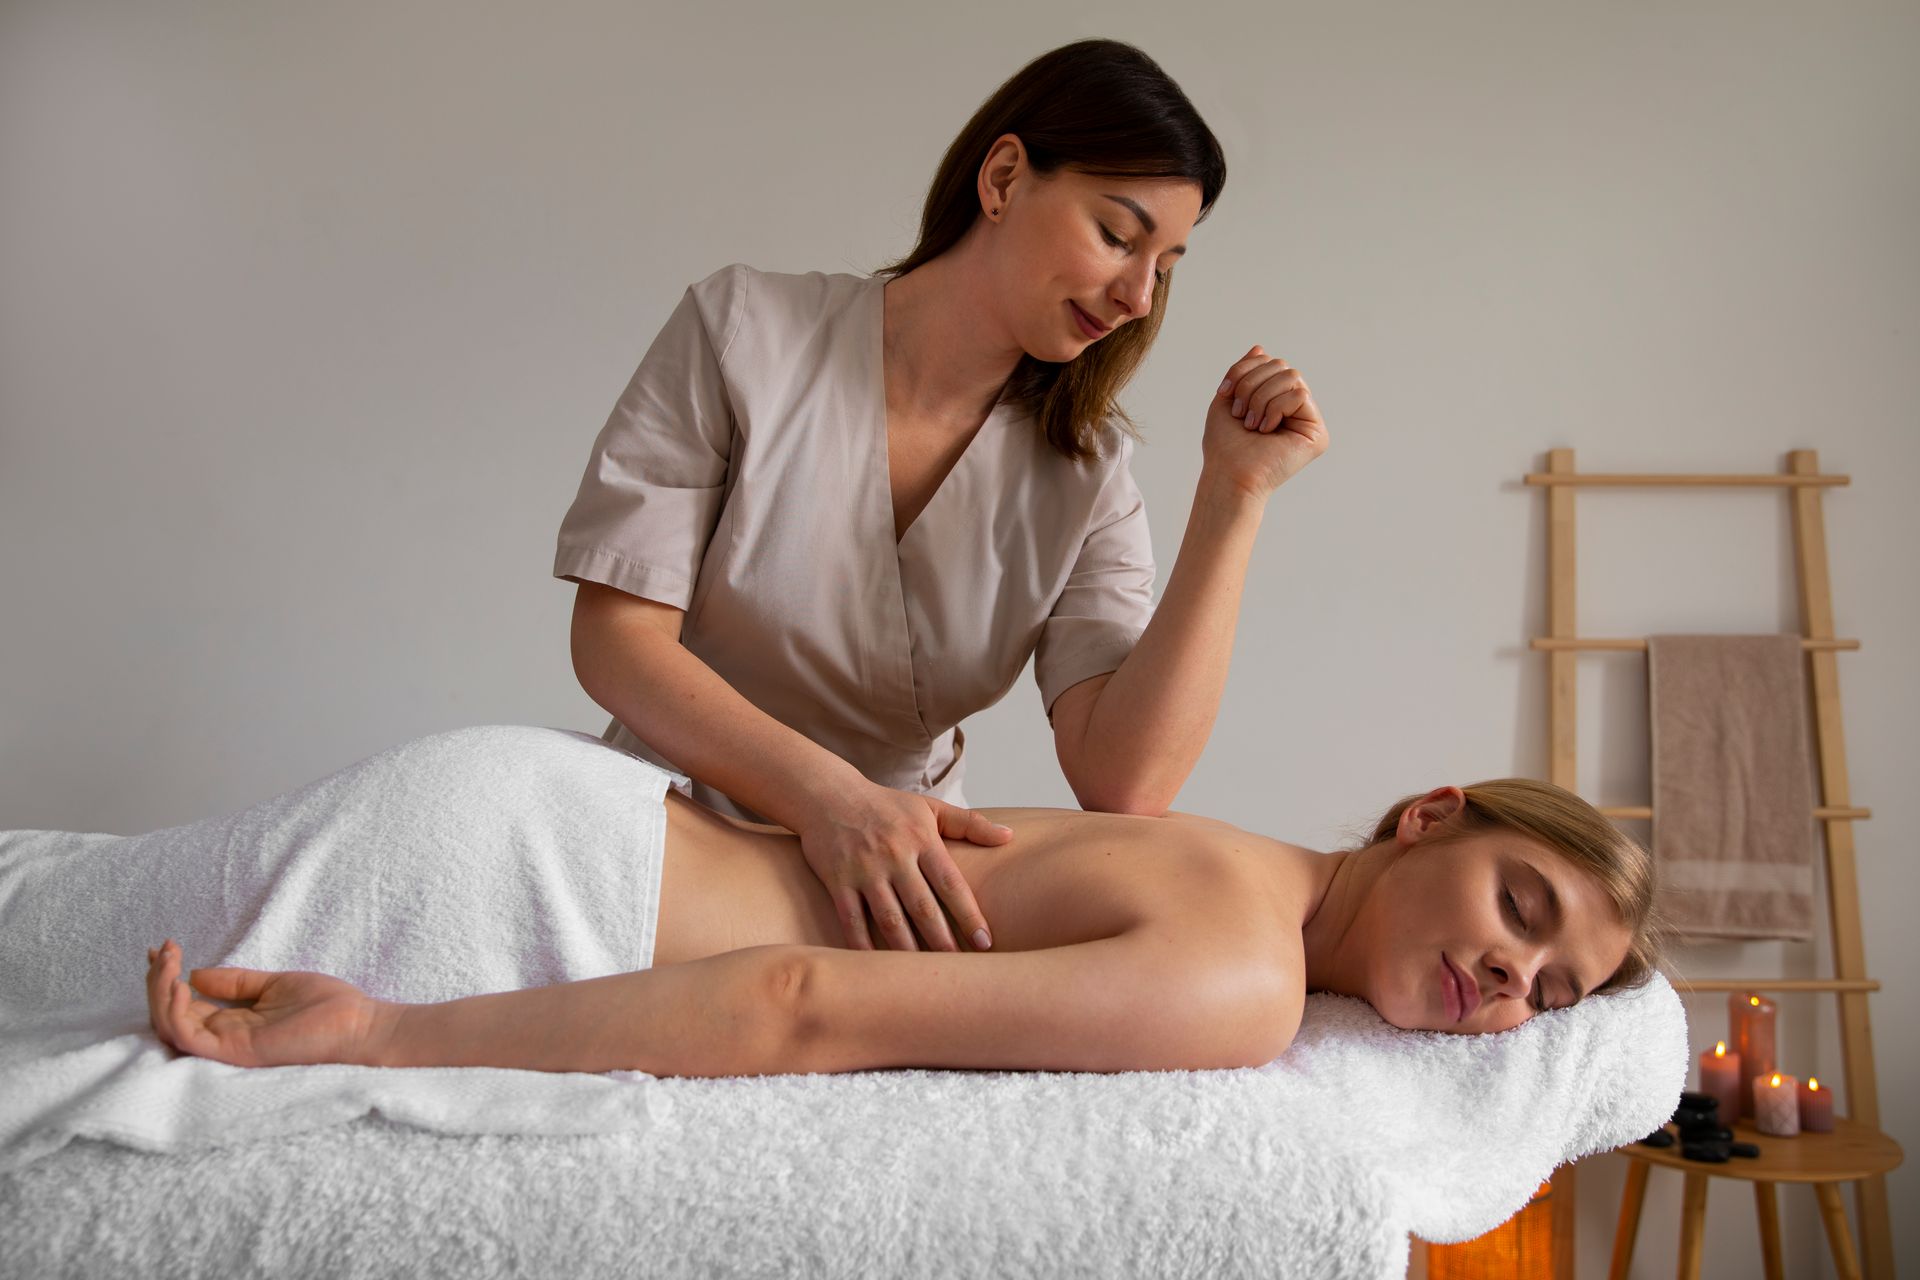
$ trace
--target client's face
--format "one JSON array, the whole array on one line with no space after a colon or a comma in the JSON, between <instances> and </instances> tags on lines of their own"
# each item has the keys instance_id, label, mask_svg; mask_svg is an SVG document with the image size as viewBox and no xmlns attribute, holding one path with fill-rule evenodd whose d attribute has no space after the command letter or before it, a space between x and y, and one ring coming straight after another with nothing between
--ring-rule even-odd
<instances>
[{"instance_id":1,"label":"client's face","mask_svg":"<svg viewBox=\"0 0 1920 1280\"><path fill-rule=\"evenodd\" d=\"M1567 1007L1610 977L1624 960L1631 936L1599 881L1544 845L1516 833L1486 832L1436 844L1420 843L1397 849L1399 856L1377 879L1355 922L1366 949L1365 996L1387 1022L1405 1028L1474 1033L1509 1030L1541 1011Z\"/></svg>"}]
</instances>

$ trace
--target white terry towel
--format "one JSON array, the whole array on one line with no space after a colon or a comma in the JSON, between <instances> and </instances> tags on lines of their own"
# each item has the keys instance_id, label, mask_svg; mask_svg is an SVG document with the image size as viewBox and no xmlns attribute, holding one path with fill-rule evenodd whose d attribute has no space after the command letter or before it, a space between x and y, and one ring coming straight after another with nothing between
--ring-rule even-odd
<instances>
[{"instance_id":1,"label":"white terry towel","mask_svg":"<svg viewBox=\"0 0 1920 1280\"><path fill-rule=\"evenodd\" d=\"M342 1122L376 1109L391 1118L443 1131L580 1133L647 1124L658 1092L598 1076L495 1070L389 1070L333 1065L255 1071L173 1054L150 1029L142 979L148 947L175 937L190 968L218 965L329 972L385 999L425 1002L642 969L652 961L665 825L662 794L675 775L579 732L493 725L433 735L398 746L242 812L134 837L27 831L0 834L0 1169L13 1167L83 1135L159 1150L222 1144Z\"/></svg>"},{"instance_id":2,"label":"white terry towel","mask_svg":"<svg viewBox=\"0 0 1920 1280\"><path fill-rule=\"evenodd\" d=\"M264 1142L163 1158L82 1141L0 1181L0 1274L59 1280L131 1275L268 1276L283 1280L405 1275L411 1280L458 1280L535 1275L614 1280L640 1275L867 1280L875 1276L932 1276L947 1280L1404 1280L1410 1232L1436 1241L1473 1238L1513 1214L1558 1161L1640 1136L1671 1112L1687 1062L1676 996L1663 984L1632 996L1599 996L1496 1037L1394 1031L1358 1000L1312 995L1299 1042L1264 1070L1114 1074L909 1071L653 1082L674 1104L653 1128L555 1137L423 1133L373 1117Z\"/></svg>"}]
</instances>

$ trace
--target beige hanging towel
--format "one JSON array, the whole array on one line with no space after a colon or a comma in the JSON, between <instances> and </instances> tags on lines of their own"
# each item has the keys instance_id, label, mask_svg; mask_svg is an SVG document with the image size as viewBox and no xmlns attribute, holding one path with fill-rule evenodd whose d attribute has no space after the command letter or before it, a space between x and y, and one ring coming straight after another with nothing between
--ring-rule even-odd
<instances>
[{"instance_id":1,"label":"beige hanging towel","mask_svg":"<svg viewBox=\"0 0 1920 1280\"><path fill-rule=\"evenodd\" d=\"M1652 838L1659 908L1677 933L1691 937L1808 939L1811 935L1814 821L1804 654L1799 636L1653 636L1648 643L1652 782Z\"/></svg>"}]
</instances>

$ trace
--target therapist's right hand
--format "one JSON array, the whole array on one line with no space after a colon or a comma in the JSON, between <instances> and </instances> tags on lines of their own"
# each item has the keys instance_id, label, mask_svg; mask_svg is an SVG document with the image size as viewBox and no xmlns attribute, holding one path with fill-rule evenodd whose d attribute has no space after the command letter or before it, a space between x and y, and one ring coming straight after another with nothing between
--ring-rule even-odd
<instances>
[{"instance_id":1,"label":"therapist's right hand","mask_svg":"<svg viewBox=\"0 0 1920 1280\"><path fill-rule=\"evenodd\" d=\"M992 939L971 890L943 844L942 837L983 845L1001 845L1012 839L1012 831L976 813L928 796L870 783L838 800L798 832L806 861L831 895L849 948L876 949L868 924L869 911L880 938L890 950L916 951L915 928L930 950L959 950L941 908L942 903L974 950L986 950Z\"/></svg>"}]
</instances>

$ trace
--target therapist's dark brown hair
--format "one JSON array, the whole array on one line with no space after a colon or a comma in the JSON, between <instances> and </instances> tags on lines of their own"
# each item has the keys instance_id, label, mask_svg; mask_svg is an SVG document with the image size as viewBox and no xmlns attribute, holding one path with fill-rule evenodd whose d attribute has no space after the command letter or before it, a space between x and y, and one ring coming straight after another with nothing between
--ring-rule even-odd
<instances>
[{"instance_id":1,"label":"therapist's dark brown hair","mask_svg":"<svg viewBox=\"0 0 1920 1280\"><path fill-rule=\"evenodd\" d=\"M1087 39L1059 47L1029 62L981 105L945 152L924 202L919 242L908 256L874 272L891 278L910 272L956 246L981 215L977 193L978 171L994 141L1009 132L1018 136L1033 170L1047 176L1065 167L1094 176L1188 179L1201 187L1200 220L1204 220L1224 185L1227 167L1219 143L1179 86L1142 49L1111 39ZM1165 312L1173 272L1155 285L1151 312L1122 326L1065 363L1043 362L1024 354L1007 383L1007 399L1031 411L1054 447L1074 461L1092 456L1106 420L1112 418L1137 438L1139 428L1117 403L1118 392L1129 382L1153 344Z\"/></svg>"}]
</instances>

